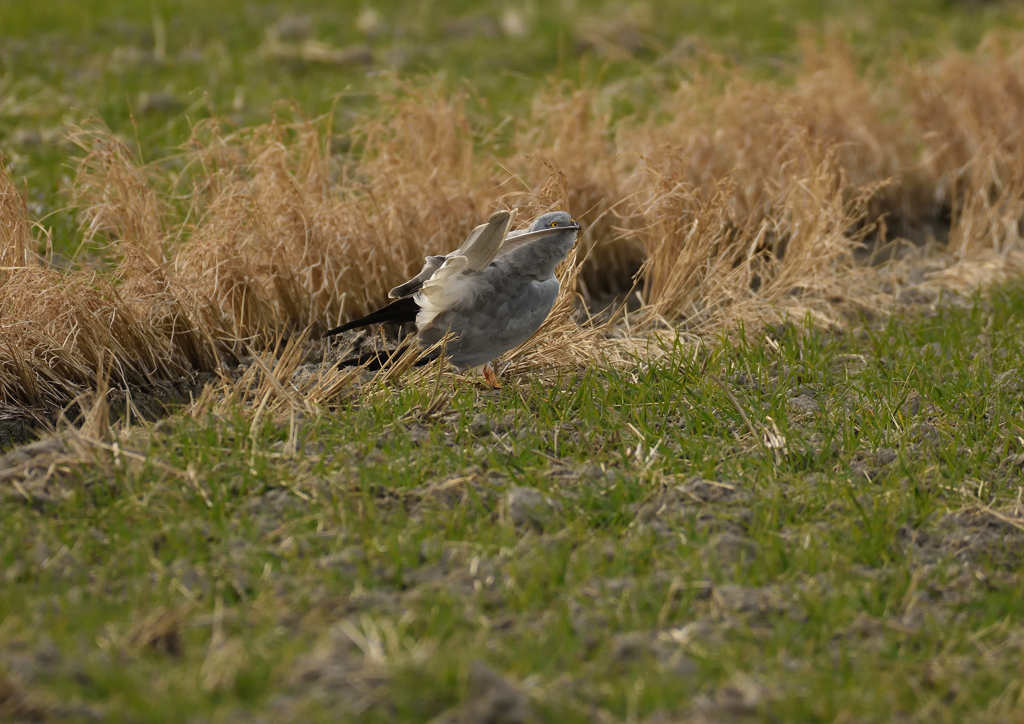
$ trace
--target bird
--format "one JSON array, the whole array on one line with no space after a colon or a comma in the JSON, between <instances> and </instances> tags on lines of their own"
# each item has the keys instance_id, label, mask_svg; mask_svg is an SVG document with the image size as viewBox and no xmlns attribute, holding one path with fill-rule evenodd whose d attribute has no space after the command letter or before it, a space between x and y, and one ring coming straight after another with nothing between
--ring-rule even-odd
<instances>
[{"instance_id":1,"label":"bird","mask_svg":"<svg viewBox=\"0 0 1024 724\"><path fill-rule=\"evenodd\" d=\"M490 364L495 358L528 340L541 327L554 305L561 287L554 271L574 246L581 227L567 211L543 213L526 229L509 232L516 215L514 210L493 213L487 222L476 227L458 249L446 255L428 256L420 273L388 293L395 301L363 317L343 324L324 333L325 338L353 329L379 323L415 323L419 347L427 349L451 334L444 350L450 362L462 370L481 367L486 381L497 385L497 378ZM362 364L377 356L370 355L342 361L341 366ZM436 360L436 353L423 361Z\"/></svg>"}]
</instances>

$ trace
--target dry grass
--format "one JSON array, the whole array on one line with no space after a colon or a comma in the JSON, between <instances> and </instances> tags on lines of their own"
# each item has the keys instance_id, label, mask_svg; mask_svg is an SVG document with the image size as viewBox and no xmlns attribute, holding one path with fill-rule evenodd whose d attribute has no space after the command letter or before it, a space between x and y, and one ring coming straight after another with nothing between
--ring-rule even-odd
<instances>
[{"instance_id":1,"label":"dry grass","mask_svg":"<svg viewBox=\"0 0 1024 724\"><path fill-rule=\"evenodd\" d=\"M1024 228L1024 60L1024 52L1018 49L1008 57L1003 50L1008 40L992 35L973 58L954 53L934 68L913 72L911 84L912 108L918 131L927 148L922 163L930 179L935 198L946 208L952 221L949 240L950 250L962 259L991 252L1002 256L1019 252Z\"/></svg>"},{"instance_id":2,"label":"dry grass","mask_svg":"<svg viewBox=\"0 0 1024 724\"><path fill-rule=\"evenodd\" d=\"M684 320L694 328L715 328L746 318L778 319L780 315L810 312L831 323L841 314L873 301L872 290L859 286L852 250L872 228L863 224L876 186L851 187L834 152L801 135L793 137L787 155L791 164L780 172L780 180L765 189L756 209L737 212L737 197L743 195L738 181L728 176L709 186L692 187L688 183L685 157L667 153L659 169L650 169L644 182L648 197L640 212L649 225L644 232L649 258L643 270L647 305L653 315L672 320Z\"/></svg>"},{"instance_id":3,"label":"dry grass","mask_svg":"<svg viewBox=\"0 0 1024 724\"><path fill-rule=\"evenodd\" d=\"M645 259L644 248L632 232L628 217L634 210L634 160L619 152L611 132L612 123L606 111L597 110L598 100L594 93L562 83L535 97L529 122L516 139L516 146L524 150L525 156L514 159L516 171L523 177L563 174L567 182L563 197L553 204L571 211L586 229L582 256L587 258L578 280L578 289L588 303L606 303L616 296L628 292L632 285L632 278ZM525 183L527 199L537 194Z\"/></svg>"},{"instance_id":4,"label":"dry grass","mask_svg":"<svg viewBox=\"0 0 1024 724\"><path fill-rule=\"evenodd\" d=\"M885 308L876 275L857 263L857 252L903 236L915 243L945 243L958 262L941 274L942 283L967 287L1018 271L1024 258L1024 54L1009 39L991 36L974 55L951 54L935 65L891 68L883 81L864 78L841 43L807 38L803 65L792 87L749 80L708 58L650 116L613 122L591 91L556 84L540 95L514 135L515 156L501 163L480 154L475 143L491 131L471 125L461 98L401 85L381 103L384 113L349 130L352 150L339 156L329 151L330 125L297 117L287 108L269 125L226 133L215 120L200 125L169 166L144 166L101 126L76 129L71 138L86 150L73 189L85 236L109 245L104 269L55 270L40 256L24 201L11 179L0 174L0 282L3 304L0 356L0 417L45 422L108 371L112 387L144 389L202 371L220 369L255 351L262 376L237 393L258 408L272 398L289 408L326 402L355 378L307 379L305 392L287 386L302 356L298 342L385 302L387 290L417 269L424 254L449 250L495 206L514 206L524 221L549 208L568 208L588 227L580 248L562 272L563 295L540 334L514 356L517 369L536 364L571 367L621 355L632 347L610 339L608 326L576 323L577 300L609 299L639 285L646 321L665 320L701 334L747 320L810 314L828 324L862 308Z\"/></svg>"},{"instance_id":5,"label":"dry grass","mask_svg":"<svg viewBox=\"0 0 1024 724\"><path fill-rule=\"evenodd\" d=\"M27 414L41 421L93 386L106 359L111 382L121 388L153 386L158 380L174 380L204 368L204 359L181 354L180 316L175 316L169 328L150 308L154 301L134 294L143 278L134 274L127 256L118 270L128 275L130 282L120 286L116 276L81 270L68 272L57 271L29 250L36 245L26 240L28 225L23 202L8 178L0 176L0 193L5 203L0 207L1 255L6 263L0 271L0 297L3 301L2 322L3 350L0 354L0 414L5 419L16 419Z\"/></svg>"}]
</instances>

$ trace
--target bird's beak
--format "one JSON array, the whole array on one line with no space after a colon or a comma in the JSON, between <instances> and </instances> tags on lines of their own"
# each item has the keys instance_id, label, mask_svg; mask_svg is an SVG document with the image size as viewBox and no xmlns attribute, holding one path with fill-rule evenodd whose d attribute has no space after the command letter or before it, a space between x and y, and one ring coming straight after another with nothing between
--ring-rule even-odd
<instances>
[{"instance_id":1,"label":"bird's beak","mask_svg":"<svg viewBox=\"0 0 1024 724\"><path fill-rule=\"evenodd\" d=\"M515 238L515 242L518 243L540 239L558 233L569 231L579 231L581 228L578 222L574 221L572 225L556 227L545 228L524 233Z\"/></svg>"}]
</instances>

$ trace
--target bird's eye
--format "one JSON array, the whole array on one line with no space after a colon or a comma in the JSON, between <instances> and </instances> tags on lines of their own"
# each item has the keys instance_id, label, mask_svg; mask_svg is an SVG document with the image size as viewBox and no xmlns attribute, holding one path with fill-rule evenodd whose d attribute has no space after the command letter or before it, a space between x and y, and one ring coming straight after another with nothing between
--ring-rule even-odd
<instances>
[{"instance_id":1,"label":"bird's eye","mask_svg":"<svg viewBox=\"0 0 1024 724\"><path fill-rule=\"evenodd\" d=\"M558 222L551 222L550 225L551 228L554 228L558 226Z\"/></svg>"}]
</instances>

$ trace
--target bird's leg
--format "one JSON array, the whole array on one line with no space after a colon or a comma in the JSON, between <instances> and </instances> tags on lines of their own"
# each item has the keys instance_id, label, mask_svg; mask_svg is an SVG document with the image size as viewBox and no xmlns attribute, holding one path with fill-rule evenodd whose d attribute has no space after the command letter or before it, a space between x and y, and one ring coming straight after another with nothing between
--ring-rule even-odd
<instances>
[{"instance_id":1,"label":"bird's leg","mask_svg":"<svg viewBox=\"0 0 1024 724\"><path fill-rule=\"evenodd\" d=\"M500 381L490 362L487 363L482 366L482 373L485 381L492 387L500 387Z\"/></svg>"}]
</instances>

